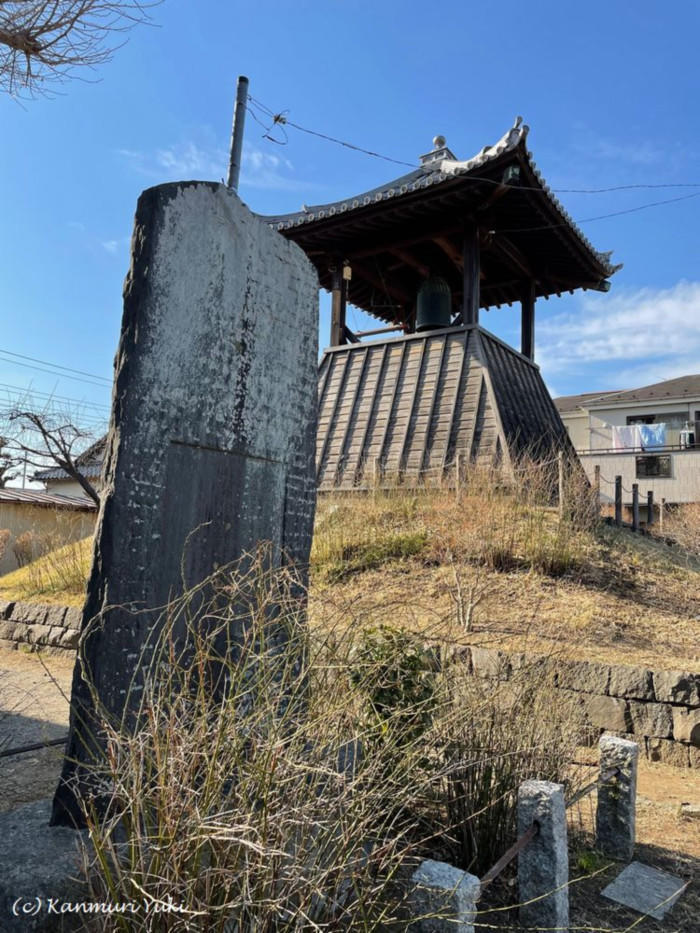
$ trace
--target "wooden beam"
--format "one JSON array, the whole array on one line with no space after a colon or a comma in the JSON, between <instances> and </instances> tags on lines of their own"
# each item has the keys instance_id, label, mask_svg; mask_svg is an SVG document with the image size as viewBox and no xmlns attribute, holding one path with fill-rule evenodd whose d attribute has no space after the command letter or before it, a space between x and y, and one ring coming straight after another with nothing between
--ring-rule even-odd
<instances>
[{"instance_id":1,"label":"wooden beam","mask_svg":"<svg viewBox=\"0 0 700 933\"><path fill-rule=\"evenodd\" d=\"M515 245L503 235L496 235L493 239L489 248L493 251L505 258L509 265L529 280L535 279L535 275L527 259Z\"/></svg>"},{"instance_id":2,"label":"wooden beam","mask_svg":"<svg viewBox=\"0 0 700 933\"><path fill-rule=\"evenodd\" d=\"M353 260L351 264L356 279L361 279L370 284L385 295L397 301L402 305L412 302L415 296L411 294L395 284L391 277L387 278L382 275L381 272L373 270L369 265Z\"/></svg>"},{"instance_id":3,"label":"wooden beam","mask_svg":"<svg viewBox=\"0 0 700 933\"><path fill-rule=\"evenodd\" d=\"M533 362L534 360L535 318L536 286L534 281L530 280L524 287L523 294L521 301L521 353Z\"/></svg>"},{"instance_id":4,"label":"wooden beam","mask_svg":"<svg viewBox=\"0 0 700 933\"><path fill-rule=\"evenodd\" d=\"M446 236L437 236L433 239L435 243L451 261L459 272L462 273L463 269L464 258L460 249Z\"/></svg>"},{"instance_id":5,"label":"wooden beam","mask_svg":"<svg viewBox=\"0 0 700 933\"><path fill-rule=\"evenodd\" d=\"M337 346L342 345L346 342L345 333L346 289L345 282L342 275L342 266L339 262L332 270L332 307L330 341L330 346Z\"/></svg>"},{"instance_id":6,"label":"wooden beam","mask_svg":"<svg viewBox=\"0 0 700 933\"><path fill-rule=\"evenodd\" d=\"M462 316L465 325L478 324L479 320L480 290L480 263L478 229L475 223L467 222L464 227L463 238L463 295Z\"/></svg>"},{"instance_id":7,"label":"wooden beam","mask_svg":"<svg viewBox=\"0 0 700 933\"><path fill-rule=\"evenodd\" d=\"M389 253L400 259L403 264L407 265L415 270L423 277L428 277L430 271L428 267L417 258L406 250L401 248L390 248Z\"/></svg>"}]
</instances>

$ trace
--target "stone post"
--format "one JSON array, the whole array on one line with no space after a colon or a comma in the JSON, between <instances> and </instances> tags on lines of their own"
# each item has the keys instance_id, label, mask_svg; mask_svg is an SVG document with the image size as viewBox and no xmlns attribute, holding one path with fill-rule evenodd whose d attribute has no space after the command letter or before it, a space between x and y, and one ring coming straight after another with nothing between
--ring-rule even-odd
<instances>
[{"instance_id":1,"label":"stone post","mask_svg":"<svg viewBox=\"0 0 700 933\"><path fill-rule=\"evenodd\" d=\"M568 864L566 812L562 785L544 781L530 780L520 785L518 792L518 836L522 835L534 821L538 827L538 833L518 855L518 877L520 912L520 923L527 928L544 928L566 931L569 925Z\"/></svg>"},{"instance_id":2,"label":"stone post","mask_svg":"<svg viewBox=\"0 0 700 933\"><path fill-rule=\"evenodd\" d=\"M142 193L136 209L131 266L126 282L101 504L81 631L81 658L74 671L69 742L52 818L54 825L83 825L80 800L89 789L90 760L101 756L100 711L120 722L135 708L161 618L160 608L266 541L275 566L290 561L303 572L308 562L314 514L318 320L318 278L304 252L250 212L231 189L215 183L185 182L157 186ZM243 622L232 620L223 640L227 652L241 642ZM276 639L282 647L286 638L282 619Z\"/></svg>"},{"instance_id":3,"label":"stone post","mask_svg":"<svg viewBox=\"0 0 700 933\"><path fill-rule=\"evenodd\" d=\"M635 841L635 816L637 771L639 748L637 743L604 734L599 741L601 775L613 768L619 768L619 775L599 784L597 795L596 834L596 845L603 852L611 857L627 861L632 859Z\"/></svg>"},{"instance_id":4,"label":"stone post","mask_svg":"<svg viewBox=\"0 0 700 933\"><path fill-rule=\"evenodd\" d=\"M412 876L413 887L410 897L410 909L413 920L410 929L419 933L474 933L474 921L476 914L476 904L480 895L480 882L478 878L446 863L432 860L424 860Z\"/></svg>"}]
</instances>

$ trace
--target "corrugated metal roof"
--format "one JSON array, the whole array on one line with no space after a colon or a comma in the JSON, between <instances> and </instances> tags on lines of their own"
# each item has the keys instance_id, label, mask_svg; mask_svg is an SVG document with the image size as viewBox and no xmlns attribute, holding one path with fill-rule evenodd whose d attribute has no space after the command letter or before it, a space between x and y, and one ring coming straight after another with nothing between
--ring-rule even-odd
<instances>
[{"instance_id":1,"label":"corrugated metal roof","mask_svg":"<svg viewBox=\"0 0 700 933\"><path fill-rule=\"evenodd\" d=\"M416 477L431 472L438 475L453 467L458 452L469 462L484 463L529 452L535 456L557 449L572 450L568 436L536 365L478 326L463 326L403 337L333 348L325 352L319 371L319 422L317 440L317 472L319 489L364 487L373 484L377 470L384 476Z\"/></svg>"},{"instance_id":2,"label":"corrugated metal roof","mask_svg":"<svg viewBox=\"0 0 700 933\"><path fill-rule=\"evenodd\" d=\"M0 503L4 502L36 505L44 507L63 508L84 511L96 511L96 504L90 499L86 497L72 497L35 490L18 489L5 487L0 490Z\"/></svg>"}]
</instances>

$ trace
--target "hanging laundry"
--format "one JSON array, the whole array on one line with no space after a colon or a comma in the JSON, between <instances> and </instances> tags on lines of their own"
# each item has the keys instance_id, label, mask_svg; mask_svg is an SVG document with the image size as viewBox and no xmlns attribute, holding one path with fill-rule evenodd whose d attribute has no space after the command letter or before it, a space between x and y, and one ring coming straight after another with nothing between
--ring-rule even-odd
<instances>
[{"instance_id":1,"label":"hanging laundry","mask_svg":"<svg viewBox=\"0 0 700 933\"><path fill-rule=\"evenodd\" d=\"M657 424L642 424L638 426L639 428L642 447L646 449L665 446L666 442L666 423L659 423Z\"/></svg>"},{"instance_id":2,"label":"hanging laundry","mask_svg":"<svg viewBox=\"0 0 700 933\"><path fill-rule=\"evenodd\" d=\"M613 450L626 450L630 449L641 448L640 425L628 425L624 426L616 425L612 425L612 446Z\"/></svg>"}]
</instances>

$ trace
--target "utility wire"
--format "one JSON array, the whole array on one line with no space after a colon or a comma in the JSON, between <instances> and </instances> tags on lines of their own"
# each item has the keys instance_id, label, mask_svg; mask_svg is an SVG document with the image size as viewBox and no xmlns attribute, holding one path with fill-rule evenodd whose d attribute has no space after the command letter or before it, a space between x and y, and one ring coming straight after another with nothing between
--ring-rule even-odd
<instances>
[{"instance_id":1,"label":"utility wire","mask_svg":"<svg viewBox=\"0 0 700 933\"><path fill-rule=\"evenodd\" d=\"M289 109L276 113L249 95L249 103L258 108L271 119L272 123L267 125L258 117L250 106L247 108L253 119L269 133L275 127L283 128L289 126L305 133L382 160L416 169L421 167L413 163L387 156L326 134L306 128L288 119L286 115ZM694 183L686 182L684 183L643 183L618 185L596 188L560 188L552 187L548 190L556 193L599 194L629 190L650 189L669 189L700 188L700 182ZM470 175L470 180L501 186L500 181L485 177ZM516 185L518 190L544 193L543 188L538 186ZM270 136L266 136L270 141L286 145L286 141L277 140ZM670 200L656 203L672 203ZM634 208L630 210L637 210L643 208Z\"/></svg>"},{"instance_id":2,"label":"utility wire","mask_svg":"<svg viewBox=\"0 0 700 933\"><path fill-rule=\"evenodd\" d=\"M0 388L11 392L19 398L28 396L33 399L35 397L43 398L49 401L63 402L85 407L92 409L106 412L110 412L110 407L106 405L74 398L36 390L31 387L23 387L10 384L0 383Z\"/></svg>"},{"instance_id":3,"label":"utility wire","mask_svg":"<svg viewBox=\"0 0 700 933\"><path fill-rule=\"evenodd\" d=\"M28 356L4 349L0 347L0 353L9 356L37 363L57 369L76 374L89 377L89 378L103 381L111 386L111 380L99 375L80 370L75 369L51 362Z\"/></svg>"},{"instance_id":4,"label":"utility wire","mask_svg":"<svg viewBox=\"0 0 700 933\"><path fill-rule=\"evenodd\" d=\"M35 364L26 363L14 358L9 358L4 356L4 351L0 351L0 361L8 363L48 374L53 376L57 376L74 381L81 382L99 388L107 388L111 384L108 382L97 382L83 377L71 375L66 372L60 372L55 369L51 369L43 368Z\"/></svg>"}]
</instances>

